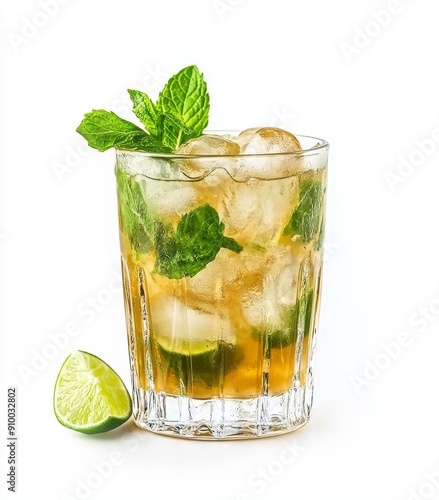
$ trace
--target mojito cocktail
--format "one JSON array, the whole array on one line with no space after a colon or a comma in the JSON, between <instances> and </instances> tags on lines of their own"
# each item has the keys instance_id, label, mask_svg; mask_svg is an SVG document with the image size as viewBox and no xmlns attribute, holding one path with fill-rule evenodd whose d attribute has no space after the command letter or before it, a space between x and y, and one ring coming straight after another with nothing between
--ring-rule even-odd
<instances>
[{"instance_id":1,"label":"mojito cocktail","mask_svg":"<svg viewBox=\"0 0 439 500\"><path fill-rule=\"evenodd\" d=\"M293 142L297 138L279 129L261 128L235 136L208 135L188 143L176 154L167 156L118 151L116 171L118 186L121 248L127 324L135 393L134 410L139 425L149 429L187 436L222 437L258 436L291 430L307 422L312 401L313 361L317 315L320 293L327 146L324 142L309 138L299 138L308 150L297 149L296 153L250 154L233 154L265 140L272 142L274 150L281 140Z\"/></svg>"},{"instance_id":2,"label":"mojito cocktail","mask_svg":"<svg viewBox=\"0 0 439 500\"><path fill-rule=\"evenodd\" d=\"M140 90L128 90L139 126L105 110L93 110L85 115L77 130L97 151L116 148L116 170L122 269L135 420L139 427L171 435L206 439L260 437L295 430L308 421L312 404L317 319L320 303L328 143L319 139L296 135L276 127L258 127L232 133L205 133L209 121L210 99L204 78L196 66L189 66L171 77L155 101Z\"/></svg>"}]
</instances>

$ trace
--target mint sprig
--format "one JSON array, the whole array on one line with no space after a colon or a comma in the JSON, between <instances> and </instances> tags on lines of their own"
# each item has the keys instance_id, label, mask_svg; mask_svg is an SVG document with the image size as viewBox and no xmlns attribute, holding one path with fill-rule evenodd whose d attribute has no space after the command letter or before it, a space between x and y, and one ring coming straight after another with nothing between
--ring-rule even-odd
<instances>
[{"instance_id":1,"label":"mint sprig","mask_svg":"<svg viewBox=\"0 0 439 500\"><path fill-rule=\"evenodd\" d=\"M90 146L103 152L113 147L124 149L157 153L171 153L189 139L200 136L208 123L210 102L206 84L201 73L196 66L189 66L171 77L160 94L156 105L147 94L141 91L129 89L128 92L133 103L133 112L145 128L145 130L130 122L119 117L115 113L103 110L94 110L86 114L77 130L88 142Z\"/></svg>"}]
</instances>

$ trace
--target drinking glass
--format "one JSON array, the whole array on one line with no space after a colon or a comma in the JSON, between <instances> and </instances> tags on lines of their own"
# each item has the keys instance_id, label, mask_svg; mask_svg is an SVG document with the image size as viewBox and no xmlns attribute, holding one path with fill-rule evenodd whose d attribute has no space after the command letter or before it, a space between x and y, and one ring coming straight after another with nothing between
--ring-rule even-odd
<instances>
[{"instance_id":1,"label":"drinking glass","mask_svg":"<svg viewBox=\"0 0 439 500\"><path fill-rule=\"evenodd\" d=\"M292 431L304 425L309 419L313 399L316 337L320 303L328 147L327 141L311 137L298 136L303 150L291 153L237 155L168 155L116 150L116 165L122 270L135 422L142 428L160 433L188 438L229 439L260 437Z\"/></svg>"}]
</instances>

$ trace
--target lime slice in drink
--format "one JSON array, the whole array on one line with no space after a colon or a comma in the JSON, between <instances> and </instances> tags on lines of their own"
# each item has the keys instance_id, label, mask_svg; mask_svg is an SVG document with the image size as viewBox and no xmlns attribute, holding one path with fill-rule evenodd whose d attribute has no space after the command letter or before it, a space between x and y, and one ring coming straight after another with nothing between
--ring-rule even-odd
<instances>
[{"instance_id":1,"label":"lime slice in drink","mask_svg":"<svg viewBox=\"0 0 439 500\"><path fill-rule=\"evenodd\" d=\"M200 339L193 340L177 338L172 339L172 338L163 337L158 339L157 338L157 343L162 350L172 354L195 357L199 355L205 355L218 350L218 340L198 340Z\"/></svg>"},{"instance_id":2,"label":"lime slice in drink","mask_svg":"<svg viewBox=\"0 0 439 500\"><path fill-rule=\"evenodd\" d=\"M130 396L123 382L113 369L98 357L83 351L74 351L67 358L63 364L57 378L54 393L54 410L56 417L61 424L71 429L88 434L102 433L114 429L129 419L132 413L132 404Z\"/></svg>"},{"instance_id":3,"label":"lime slice in drink","mask_svg":"<svg viewBox=\"0 0 439 500\"><path fill-rule=\"evenodd\" d=\"M162 340L157 343L159 353L162 360L162 366L169 369L183 382L185 386L192 380L202 382L206 387L210 388L218 384L224 372L230 371L235 365L237 361L236 356L236 350L233 346L222 341L196 341L178 340L172 343Z\"/></svg>"}]
</instances>

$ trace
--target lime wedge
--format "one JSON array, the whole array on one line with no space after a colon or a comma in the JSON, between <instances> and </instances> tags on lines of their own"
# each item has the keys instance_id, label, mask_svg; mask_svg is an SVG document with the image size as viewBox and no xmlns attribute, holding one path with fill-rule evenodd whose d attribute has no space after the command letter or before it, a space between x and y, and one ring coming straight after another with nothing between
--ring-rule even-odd
<instances>
[{"instance_id":1,"label":"lime wedge","mask_svg":"<svg viewBox=\"0 0 439 500\"><path fill-rule=\"evenodd\" d=\"M130 396L123 382L113 369L98 357L83 351L74 351L65 360L60 370L55 384L54 397L54 410L56 417L61 424L71 429L88 434L102 433L114 429L129 419L132 413L132 404Z\"/></svg>"}]
</instances>

